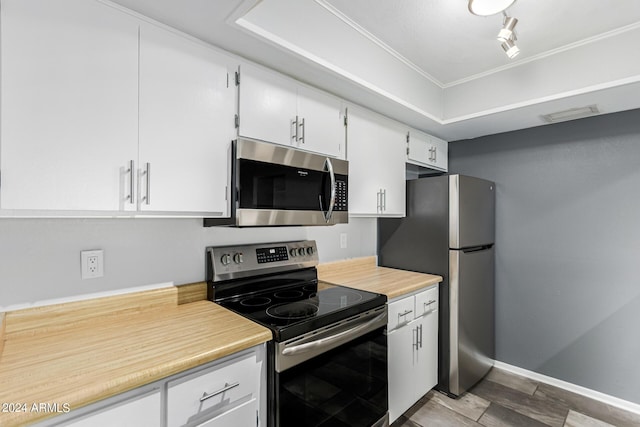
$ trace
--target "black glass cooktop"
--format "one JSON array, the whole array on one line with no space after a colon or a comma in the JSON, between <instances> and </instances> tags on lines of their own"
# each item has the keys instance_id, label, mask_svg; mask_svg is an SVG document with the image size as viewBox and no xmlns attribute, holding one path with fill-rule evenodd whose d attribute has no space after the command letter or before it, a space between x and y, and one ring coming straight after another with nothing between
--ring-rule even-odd
<instances>
[{"instance_id":1,"label":"black glass cooktop","mask_svg":"<svg viewBox=\"0 0 640 427\"><path fill-rule=\"evenodd\" d=\"M229 297L216 301L221 305L272 329L275 341L283 341L380 306L386 304L386 296L374 293L341 286L332 285L314 280L303 282L266 286L267 290Z\"/></svg>"}]
</instances>

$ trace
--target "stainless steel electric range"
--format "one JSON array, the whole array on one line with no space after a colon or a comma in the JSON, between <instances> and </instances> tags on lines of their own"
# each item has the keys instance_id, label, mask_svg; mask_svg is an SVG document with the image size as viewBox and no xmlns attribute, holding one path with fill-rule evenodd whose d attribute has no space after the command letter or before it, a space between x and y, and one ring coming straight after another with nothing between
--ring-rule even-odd
<instances>
[{"instance_id":1,"label":"stainless steel electric range","mask_svg":"<svg viewBox=\"0 0 640 427\"><path fill-rule=\"evenodd\" d=\"M318 281L316 268L318 257L315 240L225 247L207 247L208 298L219 304L269 328L273 334L273 340L267 344L268 354L268 427L329 427L376 427L388 425L387 375L387 341L384 331L387 321L386 296Z\"/></svg>"}]
</instances>

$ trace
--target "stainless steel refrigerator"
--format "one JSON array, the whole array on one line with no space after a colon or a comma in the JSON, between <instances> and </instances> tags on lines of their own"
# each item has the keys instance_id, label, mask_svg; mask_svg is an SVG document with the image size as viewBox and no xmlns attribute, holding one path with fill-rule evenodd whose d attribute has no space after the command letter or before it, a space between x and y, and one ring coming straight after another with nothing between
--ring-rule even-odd
<instances>
[{"instance_id":1,"label":"stainless steel refrigerator","mask_svg":"<svg viewBox=\"0 0 640 427\"><path fill-rule=\"evenodd\" d=\"M407 181L407 209L405 218L378 218L378 247L379 265L384 266L441 275L444 279L440 286L439 328L439 382L437 388L451 396L459 396L479 381L493 365L495 356L494 297L495 186L493 182L461 175L445 175Z\"/></svg>"}]
</instances>

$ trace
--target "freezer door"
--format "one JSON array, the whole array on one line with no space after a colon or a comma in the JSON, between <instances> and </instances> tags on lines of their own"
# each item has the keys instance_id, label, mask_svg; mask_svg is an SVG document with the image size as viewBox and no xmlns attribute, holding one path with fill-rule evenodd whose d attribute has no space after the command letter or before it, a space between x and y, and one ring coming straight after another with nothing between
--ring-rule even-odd
<instances>
[{"instance_id":1,"label":"freezer door","mask_svg":"<svg viewBox=\"0 0 640 427\"><path fill-rule=\"evenodd\" d=\"M450 345L449 387L450 393L458 396L478 382L493 366L495 355L494 284L494 247L466 251L458 250L450 250L450 299L449 303Z\"/></svg>"},{"instance_id":2,"label":"freezer door","mask_svg":"<svg viewBox=\"0 0 640 427\"><path fill-rule=\"evenodd\" d=\"M450 203L449 218L450 224L449 247L453 249L467 248L490 244L495 242L495 183L486 180L462 175L450 175L449 180L449 197Z\"/></svg>"}]
</instances>

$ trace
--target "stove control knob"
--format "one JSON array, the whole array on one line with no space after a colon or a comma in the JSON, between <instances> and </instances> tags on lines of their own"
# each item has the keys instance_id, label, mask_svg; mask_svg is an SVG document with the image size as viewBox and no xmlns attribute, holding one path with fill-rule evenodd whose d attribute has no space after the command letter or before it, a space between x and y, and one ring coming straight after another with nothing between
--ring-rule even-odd
<instances>
[{"instance_id":1,"label":"stove control knob","mask_svg":"<svg viewBox=\"0 0 640 427\"><path fill-rule=\"evenodd\" d=\"M290 253L291 257L295 257L297 256L297 252L296 248L292 248L290 251Z\"/></svg>"},{"instance_id":2,"label":"stove control knob","mask_svg":"<svg viewBox=\"0 0 640 427\"><path fill-rule=\"evenodd\" d=\"M298 251L298 255L300 256L304 256L305 254L305 249L303 248L299 248Z\"/></svg>"},{"instance_id":3,"label":"stove control knob","mask_svg":"<svg viewBox=\"0 0 640 427\"><path fill-rule=\"evenodd\" d=\"M235 253L233 257L233 259L236 264L240 264L243 263L243 254L241 253Z\"/></svg>"},{"instance_id":4,"label":"stove control knob","mask_svg":"<svg viewBox=\"0 0 640 427\"><path fill-rule=\"evenodd\" d=\"M313 255L314 251L313 247L309 246L311 247L307 247L306 250L307 255Z\"/></svg>"},{"instance_id":5,"label":"stove control knob","mask_svg":"<svg viewBox=\"0 0 640 427\"><path fill-rule=\"evenodd\" d=\"M230 264L231 262L231 255L229 254L223 254L221 258L221 263L225 266Z\"/></svg>"}]
</instances>

